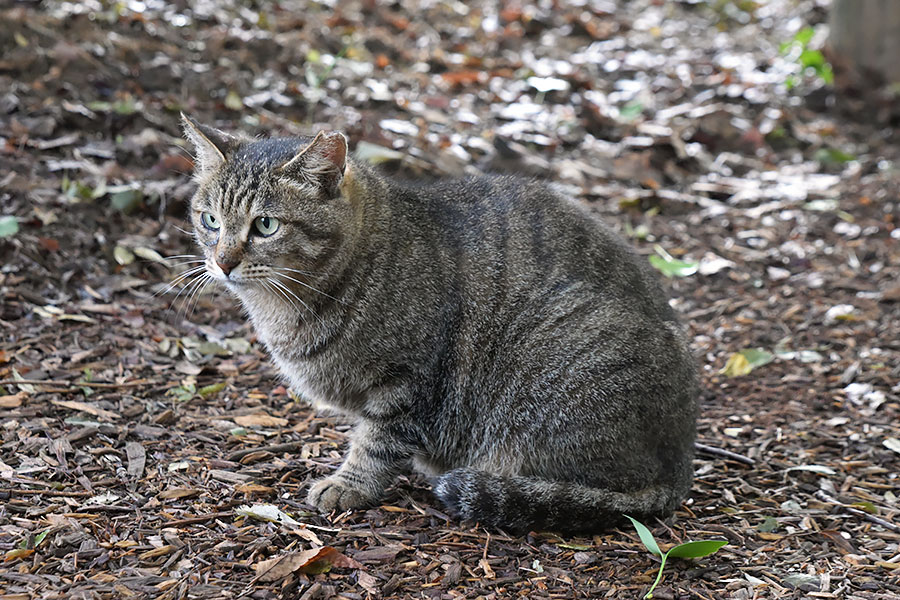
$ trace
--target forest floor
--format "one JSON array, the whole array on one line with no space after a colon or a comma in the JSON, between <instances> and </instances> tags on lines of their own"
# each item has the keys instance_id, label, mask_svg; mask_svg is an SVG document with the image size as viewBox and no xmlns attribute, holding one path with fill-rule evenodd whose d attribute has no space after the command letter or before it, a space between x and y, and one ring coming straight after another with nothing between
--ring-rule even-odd
<instances>
[{"instance_id":1,"label":"forest floor","mask_svg":"<svg viewBox=\"0 0 900 600\"><path fill-rule=\"evenodd\" d=\"M567 539L543 532L516 537L448 519L420 476L401 477L379 507L326 518L303 503L308 483L338 466L349 425L342 419L315 414L287 391L231 298L215 289L166 288L184 268L161 258L195 253L185 219L192 164L179 132L179 110L225 128L266 136L344 130L360 156L401 177L426 178L487 171L525 173L555 181L589 204L649 258L666 250L673 302L689 327L703 376L699 443L693 492L672 520L648 524L663 547L688 540L725 539L729 544L705 560L669 562L655 598L900 598L900 152L893 106L837 102L815 51L822 42L828 2L595 1L520 3L411 2L269 3L147 2L17 3L0 10L0 548L0 598L639 598L648 590L659 565L630 528ZM271 504L298 522L281 525L237 512L251 504ZM289 555L275 570L264 561Z\"/></svg>"}]
</instances>

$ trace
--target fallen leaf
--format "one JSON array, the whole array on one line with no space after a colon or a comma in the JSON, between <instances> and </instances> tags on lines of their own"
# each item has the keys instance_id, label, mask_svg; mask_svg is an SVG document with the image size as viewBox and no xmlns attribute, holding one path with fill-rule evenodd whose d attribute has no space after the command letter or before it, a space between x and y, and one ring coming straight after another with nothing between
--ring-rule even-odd
<instances>
[{"instance_id":1,"label":"fallen leaf","mask_svg":"<svg viewBox=\"0 0 900 600\"><path fill-rule=\"evenodd\" d=\"M811 472L824 475L833 475L837 474L835 470L829 467L820 465L801 465L799 466L791 467L785 470L785 472L800 471Z\"/></svg>"},{"instance_id":2,"label":"fallen leaf","mask_svg":"<svg viewBox=\"0 0 900 600\"><path fill-rule=\"evenodd\" d=\"M28 395L24 392L19 392L15 394L0 396L0 408L16 408L21 406L25 397Z\"/></svg>"},{"instance_id":3,"label":"fallen leaf","mask_svg":"<svg viewBox=\"0 0 900 600\"><path fill-rule=\"evenodd\" d=\"M652 266L668 277L686 277L692 275L698 271L699 267L699 263L695 262L689 262L678 260L671 256L667 251L657 244L653 247L657 255L651 255L648 259Z\"/></svg>"},{"instance_id":4,"label":"fallen leaf","mask_svg":"<svg viewBox=\"0 0 900 600\"><path fill-rule=\"evenodd\" d=\"M361 570L357 575L357 583L372 596L378 596L380 591L377 583L378 581L376 577Z\"/></svg>"},{"instance_id":5,"label":"fallen leaf","mask_svg":"<svg viewBox=\"0 0 900 600\"><path fill-rule=\"evenodd\" d=\"M106 492L106 493L93 496L88 499L85 503L86 506L110 505L117 501L121 497L117 495L110 492Z\"/></svg>"},{"instance_id":6,"label":"fallen leaf","mask_svg":"<svg viewBox=\"0 0 900 600\"><path fill-rule=\"evenodd\" d=\"M762 349L745 349L731 355L720 373L730 377L747 375L756 368L768 364L774 360L774 355L771 353Z\"/></svg>"},{"instance_id":7,"label":"fallen leaf","mask_svg":"<svg viewBox=\"0 0 900 600\"><path fill-rule=\"evenodd\" d=\"M136 480L140 478L144 470L146 459L146 453L142 445L138 442L128 442L126 445L126 454L128 462L127 473L131 479Z\"/></svg>"},{"instance_id":8,"label":"fallen leaf","mask_svg":"<svg viewBox=\"0 0 900 600\"><path fill-rule=\"evenodd\" d=\"M255 504L251 506L243 505L234 510L237 515L256 519L261 521L274 522L294 526L301 526L302 524L295 520L272 504Z\"/></svg>"},{"instance_id":9,"label":"fallen leaf","mask_svg":"<svg viewBox=\"0 0 900 600\"><path fill-rule=\"evenodd\" d=\"M482 570L486 579L495 579L496 575L492 568L486 559L480 559L478 564Z\"/></svg>"},{"instance_id":10,"label":"fallen leaf","mask_svg":"<svg viewBox=\"0 0 900 600\"><path fill-rule=\"evenodd\" d=\"M883 441L883 445L887 448L899 454L900 454L900 440L893 438L887 438Z\"/></svg>"},{"instance_id":11,"label":"fallen leaf","mask_svg":"<svg viewBox=\"0 0 900 600\"><path fill-rule=\"evenodd\" d=\"M170 554L172 552L176 549L174 545L166 545L161 547L150 550L139 555L139 560L149 560Z\"/></svg>"},{"instance_id":12,"label":"fallen leaf","mask_svg":"<svg viewBox=\"0 0 900 600\"><path fill-rule=\"evenodd\" d=\"M137 247L133 249L134 255L145 260L149 260L155 262L165 265L167 264L164 258L156 250L145 247Z\"/></svg>"},{"instance_id":13,"label":"fallen leaf","mask_svg":"<svg viewBox=\"0 0 900 600\"><path fill-rule=\"evenodd\" d=\"M120 265L126 266L134 262L135 256L127 247L117 245L114 249L113 255L116 262Z\"/></svg>"},{"instance_id":14,"label":"fallen leaf","mask_svg":"<svg viewBox=\"0 0 900 600\"><path fill-rule=\"evenodd\" d=\"M19 229L18 221L15 216L8 215L0 216L0 237L9 237L17 233Z\"/></svg>"},{"instance_id":15,"label":"fallen leaf","mask_svg":"<svg viewBox=\"0 0 900 600\"><path fill-rule=\"evenodd\" d=\"M84 412L111 421L119 419L119 415L110 411L105 410L84 402L76 401L51 400L51 403L58 406L78 411Z\"/></svg>"},{"instance_id":16,"label":"fallen leaf","mask_svg":"<svg viewBox=\"0 0 900 600\"><path fill-rule=\"evenodd\" d=\"M291 533L308 541L315 546L321 546L323 543L319 537L312 531L304 527L293 529L292 528Z\"/></svg>"},{"instance_id":17,"label":"fallen leaf","mask_svg":"<svg viewBox=\"0 0 900 600\"><path fill-rule=\"evenodd\" d=\"M363 162L367 162L373 164L379 164L396 161L400 161L404 158L404 154L392 149L364 141L357 143L356 154L357 159Z\"/></svg>"},{"instance_id":18,"label":"fallen leaf","mask_svg":"<svg viewBox=\"0 0 900 600\"><path fill-rule=\"evenodd\" d=\"M802 586L815 586L816 590L814 591L819 591L820 579L819 575L811 575L798 573L785 576L783 580L786 583L795 588Z\"/></svg>"},{"instance_id":19,"label":"fallen leaf","mask_svg":"<svg viewBox=\"0 0 900 600\"><path fill-rule=\"evenodd\" d=\"M259 562L253 566L260 582L271 582L280 580L295 572L310 575L314 575L327 572L333 567L344 568L362 568L361 564L337 551L334 547L326 546L300 552L287 554L282 556Z\"/></svg>"},{"instance_id":20,"label":"fallen leaf","mask_svg":"<svg viewBox=\"0 0 900 600\"><path fill-rule=\"evenodd\" d=\"M174 499L185 498L199 495L200 491L199 489L180 487L175 487L164 490L158 494L158 498L163 499Z\"/></svg>"},{"instance_id":21,"label":"fallen leaf","mask_svg":"<svg viewBox=\"0 0 900 600\"><path fill-rule=\"evenodd\" d=\"M33 549L22 548L18 548L5 552L5 561L10 561L22 558L26 558L36 551Z\"/></svg>"},{"instance_id":22,"label":"fallen leaf","mask_svg":"<svg viewBox=\"0 0 900 600\"><path fill-rule=\"evenodd\" d=\"M282 427L287 426L288 422L286 419L272 416L265 413L256 413L256 414L237 416L232 419L235 423L241 426L248 427L256 426L263 427Z\"/></svg>"}]
</instances>

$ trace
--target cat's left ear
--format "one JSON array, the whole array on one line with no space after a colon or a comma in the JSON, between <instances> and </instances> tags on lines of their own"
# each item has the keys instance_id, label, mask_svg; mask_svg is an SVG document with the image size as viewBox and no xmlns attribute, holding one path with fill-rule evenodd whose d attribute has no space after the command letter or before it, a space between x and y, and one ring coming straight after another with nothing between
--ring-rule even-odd
<instances>
[{"instance_id":1,"label":"cat's left ear","mask_svg":"<svg viewBox=\"0 0 900 600\"><path fill-rule=\"evenodd\" d=\"M322 189L329 198L337 195L338 189L345 172L348 150L347 138L341 132L330 132L320 131L310 144L300 150L293 158L283 165L277 168L277 172L316 185Z\"/></svg>"}]
</instances>

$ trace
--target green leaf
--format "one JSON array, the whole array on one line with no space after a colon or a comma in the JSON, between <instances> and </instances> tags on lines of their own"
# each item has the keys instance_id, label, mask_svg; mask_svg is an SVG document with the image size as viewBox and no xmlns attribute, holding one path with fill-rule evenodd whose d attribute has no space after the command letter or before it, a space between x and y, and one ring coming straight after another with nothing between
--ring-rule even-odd
<instances>
[{"instance_id":1,"label":"green leaf","mask_svg":"<svg viewBox=\"0 0 900 600\"><path fill-rule=\"evenodd\" d=\"M771 363L775 358L772 353L760 348L752 349L745 349L738 352L747 360L747 361L751 368L751 369Z\"/></svg>"},{"instance_id":2,"label":"green leaf","mask_svg":"<svg viewBox=\"0 0 900 600\"><path fill-rule=\"evenodd\" d=\"M850 506L864 511L870 514L878 514L878 510L876 506L871 502L866 501L862 502L856 502L851 504Z\"/></svg>"},{"instance_id":3,"label":"green leaf","mask_svg":"<svg viewBox=\"0 0 900 600\"><path fill-rule=\"evenodd\" d=\"M48 529L38 534L34 538L33 547L37 548L41 543L46 537L51 530Z\"/></svg>"},{"instance_id":4,"label":"green leaf","mask_svg":"<svg viewBox=\"0 0 900 600\"><path fill-rule=\"evenodd\" d=\"M124 266L133 263L135 258L134 254L126 247L117 245L114 249L114 258L117 263Z\"/></svg>"},{"instance_id":5,"label":"green leaf","mask_svg":"<svg viewBox=\"0 0 900 600\"><path fill-rule=\"evenodd\" d=\"M810 27L805 27L798 32L794 37L794 41L798 42L805 47L812 39L815 34L814 28Z\"/></svg>"},{"instance_id":6,"label":"green leaf","mask_svg":"<svg viewBox=\"0 0 900 600\"><path fill-rule=\"evenodd\" d=\"M137 106L135 100L130 96L124 99L119 100L112 104L112 108L117 114L124 115L129 115L135 113L137 110Z\"/></svg>"},{"instance_id":7,"label":"green leaf","mask_svg":"<svg viewBox=\"0 0 900 600\"><path fill-rule=\"evenodd\" d=\"M817 575L812 575L800 573L793 573L795 574L790 574L784 577L783 582L784 582L795 588L805 585L818 587L820 584L820 577Z\"/></svg>"},{"instance_id":8,"label":"green leaf","mask_svg":"<svg viewBox=\"0 0 900 600\"><path fill-rule=\"evenodd\" d=\"M213 395L219 392L226 387L226 382L220 382L214 384L208 385L200 388L197 393L203 398Z\"/></svg>"},{"instance_id":9,"label":"green leaf","mask_svg":"<svg viewBox=\"0 0 900 600\"><path fill-rule=\"evenodd\" d=\"M838 199L815 199L817 200L812 200L804 204L804 209L821 212L838 210L839 204Z\"/></svg>"},{"instance_id":10,"label":"green leaf","mask_svg":"<svg viewBox=\"0 0 900 600\"><path fill-rule=\"evenodd\" d=\"M821 163L835 165L839 165L856 160L857 156L835 148L820 148L814 155L815 160Z\"/></svg>"},{"instance_id":11,"label":"green leaf","mask_svg":"<svg viewBox=\"0 0 900 600\"><path fill-rule=\"evenodd\" d=\"M141 190L133 188L116 192L110 195L111 205L118 210L126 214L132 212L140 203L143 197Z\"/></svg>"},{"instance_id":12,"label":"green leaf","mask_svg":"<svg viewBox=\"0 0 900 600\"><path fill-rule=\"evenodd\" d=\"M647 527L635 519L627 515L624 516L629 519L636 530L644 546L653 554L660 557L663 555L652 534Z\"/></svg>"},{"instance_id":13,"label":"green leaf","mask_svg":"<svg viewBox=\"0 0 900 600\"><path fill-rule=\"evenodd\" d=\"M658 244L653 247L658 254L649 256L649 261L651 265L668 277L686 277L696 273L699 267L699 263L695 262L688 262L677 260L670 255Z\"/></svg>"},{"instance_id":14,"label":"green leaf","mask_svg":"<svg viewBox=\"0 0 900 600\"><path fill-rule=\"evenodd\" d=\"M771 516L766 516L764 520L760 524L755 527L759 532L766 533L770 533L776 530L778 526L777 519Z\"/></svg>"},{"instance_id":15,"label":"green leaf","mask_svg":"<svg viewBox=\"0 0 900 600\"><path fill-rule=\"evenodd\" d=\"M727 544L727 540L703 540L699 541L690 541L671 548L667 553L668 556L678 558L699 558L711 555Z\"/></svg>"},{"instance_id":16,"label":"green leaf","mask_svg":"<svg viewBox=\"0 0 900 600\"><path fill-rule=\"evenodd\" d=\"M226 356L231 353L228 349L214 342L202 342L197 346L197 350L204 355Z\"/></svg>"},{"instance_id":17,"label":"green leaf","mask_svg":"<svg viewBox=\"0 0 900 600\"><path fill-rule=\"evenodd\" d=\"M224 100L224 105L231 110L238 111L243 109L244 105L241 96L232 90L233 91L229 91Z\"/></svg>"},{"instance_id":18,"label":"green leaf","mask_svg":"<svg viewBox=\"0 0 900 600\"><path fill-rule=\"evenodd\" d=\"M625 105L619 112L621 119L626 122L632 121L642 114L644 106L639 100L633 100Z\"/></svg>"},{"instance_id":19,"label":"green leaf","mask_svg":"<svg viewBox=\"0 0 900 600\"><path fill-rule=\"evenodd\" d=\"M805 68L813 68L818 75L825 63L824 57L820 51L806 49L801 52L799 59L801 65Z\"/></svg>"},{"instance_id":20,"label":"green leaf","mask_svg":"<svg viewBox=\"0 0 900 600\"><path fill-rule=\"evenodd\" d=\"M561 548L579 551L588 551L592 549L592 546L572 543L561 543L557 545L560 549Z\"/></svg>"},{"instance_id":21,"label":"green leaf","mask_svg":"<svg viewBox=\"0 0 900 600\"><path fill-rule=\"evenodd\" d=\"M9 237L17 233L19 230L18 219L14 216L8 215L0 216L0 238L5 237Z\"/></svg>"},{"instance_id":22,"label":"green leaf","mask_svg":"<svg viewBox=\"0 0 900 600\"><path fill-rule=\"evenodd\" d=\"M755 368L769 363L774 360L775 355L762 349L745 349L731 355L720 373L729 377L733 377L747 375Z\"/></svg>"}]
</instances>

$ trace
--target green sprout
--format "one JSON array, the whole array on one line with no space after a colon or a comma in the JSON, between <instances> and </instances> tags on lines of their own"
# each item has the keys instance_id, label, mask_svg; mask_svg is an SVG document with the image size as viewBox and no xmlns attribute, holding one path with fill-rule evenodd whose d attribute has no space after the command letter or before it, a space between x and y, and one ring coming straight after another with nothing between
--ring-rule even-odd
<instances>
[{"instance_id":1,"label":"green sprout","mask_svg":"<svg viewBox=\"0 0 900 600\"><path fill-rule=\"evenodd\" d=\"M648 551L661 558L661 562L657 576L650 589L643 598L648 599L653 597L652 593L659 583L668 557L679 558L699 558L711 555L727 544L727 540L712 540L690 541L674 546L664 553L662 552L650 531L646 526L632 517L624 515L630 520L637 532L641 541Z\"/></svg>"},{"instance_id":2,"label":"green sprout","mask_svg":"<svg viewBox=\"0 0 900 600\"><path fill-rule=\"evenodd\" d=\"M779 51L787 60L791 60L801 65L801 75L806 74L814 75L828 85L833 84L834 74L831 66L820 51L809 47L816 31L811 27L807 27L800 30L793 39L780 45ZM792 89L797 85L798 81L796 77L790 75L785 82L788 89Z\"/></svg>"},{"instance_id":3,"label":"green sprout","mask_svg":"<svg viewBox=\"0 0 900 600\"><path fill-rule=\"evenodd\" d=\"M653 246L656 254L649 256L648 259L652 266L661 272L667 277L686 277L692 275L698 271L699 267L699 263L695 262L687 262L678 260L673 257L661 246L657 244Z\"/></svg>"}]
</instances>

